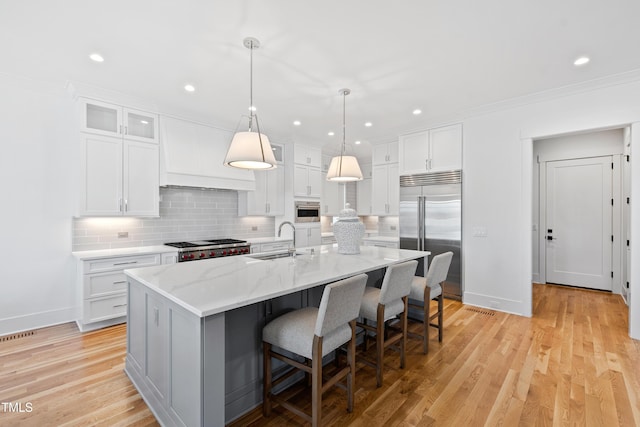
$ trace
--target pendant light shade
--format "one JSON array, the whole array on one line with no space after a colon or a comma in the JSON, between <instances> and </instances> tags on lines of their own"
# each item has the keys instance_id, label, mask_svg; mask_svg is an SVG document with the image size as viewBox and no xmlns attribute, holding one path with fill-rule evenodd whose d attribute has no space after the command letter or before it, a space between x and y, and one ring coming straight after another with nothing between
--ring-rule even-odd
<instances>
[{"instance_id":1,"label":"pendant light shade","mask_svg":"<svg viewBox=\"0 0 640 427\"><path fill-rule=\"evenodd\" d=\"M356 157L345 155L346 147L346 96L351 93L349 89L342 89L338 92L343 95L343 137L340 156L336 156L332 158L327 174L327 181L345 182L362 180L363 176Z\"/></svg>"},{"instance_id":2,"label":"pendant light shade","mask_svg":"<svg viewBox=\"0 0 640 427\"><path fill-rule=\"evenodd\" d=\"M224 162L226 166L234 167L244 169L255 169L262 170L273 169L277 167L275 158L268 137L260 132L258 118L254 107L252 93L252 66L253 50L260 46L260 42L256 38L249 37L244 39L243 44L251 51L250 62L250 115L241 117L241 121L248 118L248 131L236 131L229 146ZM252 130L255 123L256 131Z\"/></svg>"},{"instance_id":3,"label":"pendant light shade","mask_svg":"<svg viewBox=\"0 0 640 427\"><path fill-rule=\"evenodd\" d=\"M270 169L275 168L276 162L274 155L267 136L256 132L245 131L247 132L236 132L229 147L225 160L225 165L238 168L249 169Z\"/></svg>"}]
</instances>

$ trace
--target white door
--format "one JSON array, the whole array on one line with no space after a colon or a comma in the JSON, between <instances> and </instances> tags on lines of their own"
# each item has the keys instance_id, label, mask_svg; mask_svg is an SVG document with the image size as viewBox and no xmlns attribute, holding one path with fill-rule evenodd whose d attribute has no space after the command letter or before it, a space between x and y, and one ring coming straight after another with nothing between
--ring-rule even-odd
<instances>
[{"instance_id":1,"label":"white door","mask_svg":"<svg viewBox=\"0 0 640 427\"><path fill-rule=\"evenodd\" d=\"M546 282L606 290L612 290L611 270L612 266L612 157L592 158L546 162Z\"/></svg>"}]
</instances>

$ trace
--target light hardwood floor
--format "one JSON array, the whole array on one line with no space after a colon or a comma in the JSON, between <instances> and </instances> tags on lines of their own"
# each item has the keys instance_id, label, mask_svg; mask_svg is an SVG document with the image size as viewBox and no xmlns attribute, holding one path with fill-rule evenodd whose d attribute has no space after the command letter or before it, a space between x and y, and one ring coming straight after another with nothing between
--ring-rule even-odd
<instances>
[{"instance_id":1,"label":"light hardwood floor","mask_svg":"<svg viewBox=\"0 0 640 427\"><path fill-rule=\"evenodd\" d=\"M383 387L375 388L375 370L362 364L357 370L355 410L351 415L346 412L344 391L333 387L323 398L323 417L326 424L334 426L412 426L553 425L640 426L640 342L628 338L628 310L618 295L547 285L534 285L534 315L531 319L462 305L457 301L445 300L445 323L444 342L439 344L433 332L429 355L422 355L420 340L409 339L407 369L398 369L397 354L387 352ZM123 371L126 342L124 325L80 335L73 323L39 330L33 335L0 342L0 425L60 426L65 425L137 426L158 425ZM271 417L265 420L258 409L236 422L234 426L300 426L300 419L276 407ZM310 398L305 389L295 388L288 392L301 403ZM12 413L7 403L20 403L22 411L32 406L32 412Z\"/></svg>"}]
</instances>

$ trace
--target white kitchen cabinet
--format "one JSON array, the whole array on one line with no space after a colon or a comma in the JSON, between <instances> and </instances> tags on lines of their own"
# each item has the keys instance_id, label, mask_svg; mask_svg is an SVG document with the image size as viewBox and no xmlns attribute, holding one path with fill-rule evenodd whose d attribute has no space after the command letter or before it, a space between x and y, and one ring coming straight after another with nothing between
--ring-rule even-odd
<instances>
[{"instance_id":1,"label":"white kitchen cabinet","mask_svg":"<svg viewBox=\"0 0 640 427\"><path fill-rule=\"evenodd\" d=\"M283 167L278 168L266 171L254 171L256 191L238 191L238 216L277 216L284 215L285 205L284 199L285 183L285 171Z\"/></svg>"},{"instance_id":2,"label":"white kitchen cabinet","mask_svg":"<svg viewBox=\"0 0 640 427\"><path fill-rule=\"evenodd\" d=\"M373 146L372 151L372 161L373 165L396 163L398 162L398 142L394 140L394 142L379 144Z\"/></svg>"},{"instance_id":3,"label":"white kitchen cabinet","mask_svg":"<svg viewBox=\"0 0 640 427\"><path fill-rule=\"evenodd\" d=\"M298 164L312 167L321 168L322 164L322 156L321 149L314 147L302 145L294 145L294 163Z\"/></svg>"},{"instance_id":4,"label":"white kitchen cabinet","mask_svg":"<svg viewBox=\"0 0 640 427\"><path fill-rule=\"evenodd\" d=\"M377 165L373 167L372 190L372 214L380 216L391 215L398 215L399 209L399 182L398 163L386 165Z\"/></svg>"},{"instance_id":5,"label":"white kitchen cabinet","mask_svg":"<svg viewBox=\"0 0 640 427\"><path fill-rule=\"evenodd\" d=\"M153 113L133 109L118 105L85 98L80 98L80 103L82 111L81 131L99 135L110 136L132 140L151 143L158 143L158 115Z\"/></svg>"},{"instance_id":6,"label":"white kitchen cabinet","mask_svg":"<svg viewBox=\"0 0 640 427\"><path fill-rule=\"evenodd\" d=\"M142 142L114 137L82 133L81 171L82 175L79 214L83 216L159 216L159 148L157 144Z\"/></svg>"},{"instance_id":7,"label":"white kitchen cabinet","mask_svg":"<svg viewBox=\"0 0 640 427\"><path fill-rule=\"evenodd\" d=\"M395 248L395 249L399 248L399 241L391 241L391 239L386 239L382 238L380 239L370 238L366 238L362 240L362 246L370 246L390 248Z\"/></svg>"},{"instance_id":8,"label":"white kitchen cabinet","mask_svg":"<svg viewBox=\"0 0 640 427\"><path fill-rule=\"evenodd\" d=\"M357 182L357 203L356 201L358 215L371 215L373 211L372 204L372 179L364 179Z\"/></svg>"},{"instance_id":9,"label":"white kitchen cabinet","mask_svg":"<svg viewBox=\"0 0 640 427\"><path fill-rule=\"evenodd\" d=\"M322 174L320 168L312 167L296 164L294 168L294 197L301 197L320 198L322 190Z\"/></svg>"},{"instance_id":10,"label":"white kitchen cabinet","mask_svg":"<svg viewBox=\"0 0 640 427\"><path fill-rule=\"evenodd\" d=\"M456 124L448 126L440 127L417 133L401 136L399 149L400 155L400 171L401 175L462 169L462 124Z\"/></svg>"},{"instance_id":11,"label":"white kitchen cabinet","mask_svg":"<svg viewBox=\"0 0 640 427\"><path fill-rule=\"evenodd\" d=\"M345 184L341 183L324 180L322 183L323 190L322 195L321 210L321 214L335 216L339 215L340 211L345 208Z\"/></svg>"},{"instance_id":12,"label":"white kitchen cabinet","mask_svg":"<svg viewBox=\"0 0 640 427\"><path fill-rule=\"evenodd\" d=\"M80 331L88 331L125 322L127 306L127 279L123 271L132 268L159 265L164 257L173 254L177 258L177 252L164 253L166 254L154 253L90 259L79 259L77 265L77 285L78 305L80 309L80 314L76 322Z\"/></svg>"},{"instance_id":13,"label":"white kitchen cabinet","mask_svg":"<svg viewBox=\"0 0 640 427\"><path fill-rule=\"evenodd\" d=\"M311 246L316 246L321 245L322 240L321 235L321 229L320 224L301 224L299 223L295 225L295 235L296 247L299 248Z\"/></svg>"}]
</instances>

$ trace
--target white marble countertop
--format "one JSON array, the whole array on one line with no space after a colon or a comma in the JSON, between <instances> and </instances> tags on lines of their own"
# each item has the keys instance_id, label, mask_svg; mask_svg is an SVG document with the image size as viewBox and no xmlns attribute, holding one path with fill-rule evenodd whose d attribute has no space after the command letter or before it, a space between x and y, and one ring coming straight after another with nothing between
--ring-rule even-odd
<instances>
[{"instance_id":1,"label":"white marble countertop","mask_svg":"<svg viewBox=\"0 0 640 427\"><path fill-rule=\"evenodd\" d=\"M200 317L208 316L335 281L361 273L375 270L396 263L428 256L429 252L362 246L360 255L340 255L335 244L313 247L314 253L308 248L294 258L286 257L270 260L258 260L249 255L229 257L125 270L127 275Z\"/></svg>"},{"instance_id":2,"label":"white marble countertop","mask_svg":"<svg viewBox=\"0 0 640 427\"><path fill-rule=\"evenodd\" d=\"M111 249L80 251L71 252L73 256L80 260L85 260L105 258L115 257L136 255L156 253L165 253L176 252L177 249L169 246L161 245L157 245L153 246L134 247Z\"/></svg>"}]
</instances>

